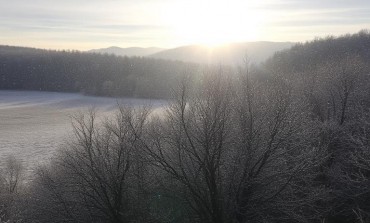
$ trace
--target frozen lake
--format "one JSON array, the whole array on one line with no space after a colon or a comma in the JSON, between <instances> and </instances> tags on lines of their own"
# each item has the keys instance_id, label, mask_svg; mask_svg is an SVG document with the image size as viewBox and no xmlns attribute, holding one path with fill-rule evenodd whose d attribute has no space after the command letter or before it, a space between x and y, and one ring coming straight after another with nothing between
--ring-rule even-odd
<instances>
[{"instance_id":1,"label":"frozen lake","mask_svg":"<svg viewBox=\"0 0 370 223\"><path fill-rule=\"evenodd\" d=\"M0 91L0 166L5 156L14 155L23 162L28 171L32 171L37 165L47 162L59 146L71 133L72 128L70 116L78 112L87 110L92 107L96 107L100 115L112 115L117 107L117 100L120 104L132 106L150 105L155 109L160 109L167 103L164 101L156 100L134 99L126 98L120 99L85 96L80 94L27 91Z\"/></svg>"}]
</instances>

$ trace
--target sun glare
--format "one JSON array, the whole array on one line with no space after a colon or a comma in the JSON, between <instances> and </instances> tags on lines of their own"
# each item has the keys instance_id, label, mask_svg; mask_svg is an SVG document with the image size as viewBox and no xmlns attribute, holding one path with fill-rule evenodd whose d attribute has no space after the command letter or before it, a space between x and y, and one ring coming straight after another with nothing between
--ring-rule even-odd
<instances>
[{"instance_id":1,"label":"sun glare","mask_svg":"<svg viewBox=\"0 0 370 223\"><path fill-rule=\"evenodd\" d=\"M258 39L259 35L259 30L263 22L263 18L257 11L253 9L254 4L250 1L242 0L228 0L212 1L208 0L198 1L190 0L192 1L177 2L170 7L165 14L165 20L171 27L177 40L183 44L195 43L210 46L225 44L230 42L249 41Z\"/></svg>"}]
</instances>

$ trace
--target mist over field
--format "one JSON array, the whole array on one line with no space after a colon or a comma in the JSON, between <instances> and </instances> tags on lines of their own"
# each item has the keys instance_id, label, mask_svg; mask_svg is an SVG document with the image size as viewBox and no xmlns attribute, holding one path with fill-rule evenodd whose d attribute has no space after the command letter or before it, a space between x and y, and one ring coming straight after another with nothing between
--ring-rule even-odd
<instances>
[{"instance_id":1,"label":"mist over field","mask_svg":"<svg viewBox=\"0 0 370 223\"><path fill-rule=\"evenodd\" d=\"M14 155L21 160L28 171L33 171L38 165L48 163L55 152L61 145L65 141L73 134L71 122L71 116L81 112L86 112L91 108L95 108L98 112L100 117L106 117L113 116L119 104L129 106L142 106L151 105L154 109L163 106L166 102L141 99L117 99L113 98L85 96L80 94L72 93L39 92L35 91L8 91L0 90L0 157L6 157L10 155Z\"/></svg>"}]
</instances>

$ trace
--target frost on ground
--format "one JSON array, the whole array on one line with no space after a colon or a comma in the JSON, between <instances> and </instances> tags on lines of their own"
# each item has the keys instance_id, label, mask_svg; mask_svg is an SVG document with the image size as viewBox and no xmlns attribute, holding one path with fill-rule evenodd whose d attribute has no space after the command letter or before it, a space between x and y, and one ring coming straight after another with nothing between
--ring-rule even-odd
<instances>
[{"instance_id":1,"label":"frost on ground","mask_svg":"<svg viewBox=\"0 0 370 223\"><path fill-rule=\"evenodd\" d=\"M124 105L135 106L150 105L154 108L160 109L167 102L158 100L132 99L128 98L120 99L86 96L78 94L68 93L38 92L28 91L0 91L0 167L5 156L13 155L22 161L28 172L33 171L37 165L47 162L61 144L72 132L70 115L76 114L78 112L87 110L92 107L96 107L100 115L112 115L117 107L117 103Z\"/></svg>"}]
</instances>

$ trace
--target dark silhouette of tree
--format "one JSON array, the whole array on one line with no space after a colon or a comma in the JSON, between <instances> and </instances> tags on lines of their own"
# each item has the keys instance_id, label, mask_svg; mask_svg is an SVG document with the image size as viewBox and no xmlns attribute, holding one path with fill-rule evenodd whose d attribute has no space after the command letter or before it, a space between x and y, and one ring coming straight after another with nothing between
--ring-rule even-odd
<instances>
[{"instance_id":1,"label":"dark silhouette of tree","mask_svg":"<svg viewBox=\"0 0 370 223\"><path fill-rule=\"evenodd\" d=\"M141 132L146 120L149 110L145 109L140 112L135 110L121 108L117 114L116 118L99 125L94 111L86 115L73 116L73 124L75 136L57 156L49 168L42 168L38 171L33 190L34 196L31 200L34 204L30 220L41 222L50 222L50 218L55 222L113 222L117 223L138 221L145 222L149 221L149 210L144 199L146 195L145 183L147 179L145 165L141 152L137 150L137 133ZM129 123L136 126L128 126ZM135 129L135 135L131 131Z\"/></svg>"},{"instance_id":2,"label":"dark silhouette of tree","mask_svg":"<svg viewBox=\"0 0 370 223\"><path fill-rule=\"evenodd\" d=\"M13 156L9 156L2 160L2 167L0 178L0 222L5 222L16 221L19 213L18 204L22 195L23 177L23 166L20 160L18 160Z\"/></svg>"}]
</instances>

